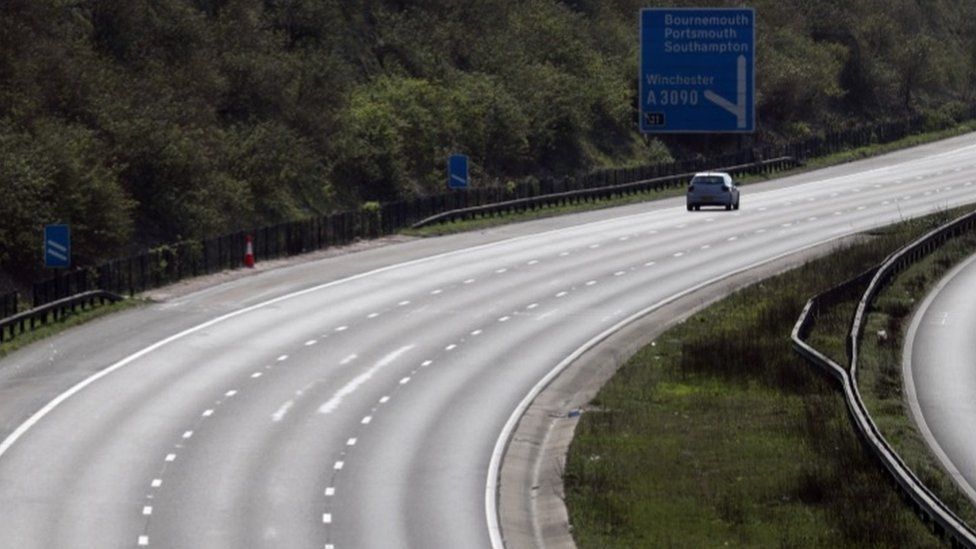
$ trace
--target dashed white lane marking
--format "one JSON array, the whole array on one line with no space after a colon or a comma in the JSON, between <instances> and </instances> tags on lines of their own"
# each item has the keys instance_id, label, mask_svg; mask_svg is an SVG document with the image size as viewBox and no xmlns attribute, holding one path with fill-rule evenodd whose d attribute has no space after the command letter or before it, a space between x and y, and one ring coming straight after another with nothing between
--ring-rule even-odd
<instances>
[{"instance_id":1,"label":"dashed white lane marking","mask_svg":"<svg viewBox=\"0 0 976 549\"><path fill-rule=\"evenodd\" d=\"M170 453L165 457L165 461L167 462L171 462L175 461L176 457L176 454Z\"/></svg>"},{"instance_id":2,"label":"dashed white lane marking","mask_svg":"<svg viewBox=\"0 0 976 549\"><path fill-rule=\"evenodd\" d=\"M769 209L766 207L760 207L758 210L758 211L763 212L763 211L767 211Z\"/></svg>"},{"instance_id":3,"label":"dashed white lane marking","mask_svg":"<svg viewBox=\"0 0 976 549\"><path fill-rule=\"evenodd\" d=\"M431 295L438 295L444 292L443 291L442 289L436 289L430 292Z\"/></svg>"},{"instance_id":4,"label":"dashed white lane marking","mask_svg":"<svg viewBox=\"0 0 976 549\"><path fill-rule=\"evenodd\" d=\"M626 271L618 271L614 273L614 276L618 276L616 277L622 276L626 274Z\"/></svg>"},{"instance_id":5,"label":"dashed white lane marking","mask_svg":"<svg viewBox=\"0 0 976 549\"><path fill-rule=\"evenodd\" d=\"M403 377L399 382L400 385L405 385L410 382L411 378L409 376L407 377Z\"/></svg>"},{"instance_id":6,"label":"dashed white lane marking","mask_svg":"<svg viewBox=\"0 0 976 549\"><path fill-rule=\"evenodd\" d=\"M818 220L819 219L815 216L812 216L807 219L807 221L812 222L814 222Z\"/></svg>"},{"instance_id":7,"label":"dashed white lane marking","mask_svg":"<svg viewBox=\"0 0 976 549\"><path fill-rule=\"evenodd\" d=\"M347 365L358 358L358 355L354 354L351 354L344 358L340 363L340 365Z\"/></svg>"},{"instance_id":8,"label":"dashed white lane marking","mask_svg":"<svg viewBox=\"0 0 976 549\"><path fill-rule=\"evenodd\" d=\"M711 248L711 245L707 244L700 247L701 250L707 250Z\"/></svg>"},{"instance_id":9,"label":"dashed white lane marking","mask_svg":"<svg viewBox=\"0 0 976 549\"><path fill-rule=\"evenodd\" d=\"M349 327L344 325L335 328L335 332L342 332L347 330L348 328Z\"/></svg>"},{"instance_id":10,"label":"dashed white lane marking","mask_svg":"<svg viewBox=\"0 0 976 549\"><path fill-rule=\"evenodd\" d=\"M294 405L294 400L289 400L282 405L277 411L272 414L272 421L276 422L280 422Z\"/></svg>"},{"instance_id":11,"label":"dashed white lane marking","mask_svg":"<svg viewBox=\"0 0 976 549\"><path fill-rule=\"evenodd\" d=\"M598 283L597 282L596 280L590 280L585 283L586 286L592 286Z\"/></svg>"},{"instance_id":12,"label":"dashed white lane marking","mask_svg":"<svg viewBox=\"0 0 976 549\"><path fill-rule=\"evenodd\" d=\"M628 241L630 237L626 236L623 236L618 239L619 241L624 242Z\"/></svg>"},{"instance_id":13,"label":"dashed white lane marking","mask_svg":"<svg viewBox=\"0 0 976 549\"><path fill-rule=\"evenodd\" d=\"M367 317L369 319L373 319L377 318L380 314L381 313L375 312L368 314Z\"/></svg>"},{"instance_id":14,"label":"dashed white lane marking","mask_svg":"<svg viewBox=\"0 0 976 549\"><path fill-rule=\"evenodd\" d=\"M462 283L467 285L476 282L476 279L471 278L464 281Z\"/></svg>"},{"instance_id":15,"label":"dashed white lane marking","mask_svg":"<svg viewBox=\"0 0 976 549\"><path fill-rule=\"evenodd\" d=\"M317 342L317 340L316 339L312 339L307 341L306 341L304 345L307 346L312 346L316 344Z\"/></svg>"},{"instance_id":16,"label":"dashed white lane marking","mask_svg":"<svg viewBox=\"0 0 976 549\"><path fill-rule=\"evenodd\" d=\"M427 367L434 363L433 362L432 360L425 360L425 361L421 363L421 366L426 368ZM381 403L386 402L381 400Z\"/></svg>"},{"instance_id":17,"label":"dashed white lane marking","mask_svg":"<svg viewBox=\"0 0 976 549\"><path fill-rule=\"evenodd\" d=\"M861 205L863 206L858 206L857 209L859 211L865 210L868 207Z\"/></svg>"},{"instance_id":18,"label":"dashed white lane marking","mask_svg":"<svg viewBox=\"0 0 976 549\"><path fill-rule=\"evenodd\" d=\"M285 354L286 355L282 355L277 358L277 361L280 362L286 361L289 357L289 356Z\"/></svg>"},{"instance_id":19,"label":"dashed white lane marking","mask_svg":"<svg viewBox=\"0 0 976 549\"><path fill-rule=\"evenodd\" d=\"M890 205L891 203L891 201L890 200L886 200L884 201L883 201L882 205Z\"/></svg>"},{"instance_id":20,"label":"dashed white lane marking","mask_svg":"<svg viewBox=\"0 0 976 549\"><path fill-rule=\"evenodd\" d=\"M833 192L835 193L831 193L830 197L833 198L835 198L839 196L839 193Z\"/></svg>"},{"instance_id":21,"label":"dashed white lane marking","mask_svg":"<svg viewBox=\"0 0 976 549\"><path fill-rule=\"evenodd\" d=\"M837 211L833 212L834 217L835 216L839 216L842 215L842 212L840 211Z\"/></svg>"},{"instance_id":22,"label":"dashed white lane marking","mask_svg":"<svg viewBox=\"0 0 976 549\"><path fill-rule=\"evenodd\" d=\"M738 240L738 237L736 236L732 236L728 238L727 239L728 242L732 242Z\"/></svg>"},{"instance_id":23,"label":"dashed white lane marking","mask_svg":"<svg viewBox=\"0 0 976 549\"><path fill-rule=\"evenodd\" d=\"M347 446L355 446L357 443L357 439L355 438L349 438L347 441Z\"/></svg>"},{"instance_id":24,"label":"dashed white lane marking","mask_svg":"<svg viewBox=\"0 0 976 549\"><path fill-rule=\"evenodd\" d=\"M318 412L322 414L328 414L334 411L341 403L344 398L357 390L361 385L369 380L374 376L376 372L392 363L405 353L416 347L412 344L400 348L388 354L381 359L373 366L369 369L353 379L344 386L339 389L330 399L319 407Z\"/></svg>"},{"instance_id":25,"label":"dashed white lane marking","mask_svg":"<svg viewBox=\"0 0 976 549\"><path fill-rule=\"evenodd\" d=\"M509 270L506 268L500 268L493 271L497 274L502 274L507 272Z\"/></svg>"},{"instance_id":26,"label":"dashed white lane marking","mask_svg":"<svg viewBox=\"0 0 976 549\"><path fill-rule=\"evenodd\" d=\"M250 375L251 378L254 379L260 378L263 374L262 372L256 372Z\"/></svg>"},{"instance_id":27,"label":"dashed white lane marking","mask_svg":"<svg viewBox=\"0 0 976 549\"><path fill-rule=\"evenodd\" d=\"M754 232L757 234L762 234L766 232L768 230L764 228L763 229L759 229Z\"/></svg>"},{"instance_id":28,"label":"dashed white lane marking","mask_svg":"<svg viewBox=\"0 0 976 549\"><path fill-rule=\"evenodd\" d=\"M384 396L379 399L379 403L382 404L383 404L387 403L390 399L390 397L388 396Z\"/></svg>"},{"instance_id":29,"label":"dashed white lane marking","mask_svg":"<svg viewBox=\"0 0 976 549\"><path fill-rule=\"evenodd\" d=\"M794 224L792 223L785 223L780 225L781 228L788 228L792 226Z\"/></svg>"},{"instance_id":30,"label":"dashed white lane marking","mask_svg":"<svg viewBox=\"0 0 976 549\"><path fill-rule=\"evenodd\" d=\"M677 252L673 254L673 257L682 257L684 254L684 252Z\"/></svg>"},{"instance_id":31,"label":"dashed white lane marking","mask_svg":"<svg viewBox=\"0 0 976 549\"><path fill-rule=\"evenodd\" d=\"M405 300L398 303L398 306L403 307L409 305L411 302L409 300Z\"/></svg>"},{"instance_id":32,"label":"dashed white lane marking","mask_svg":"<svg viewBox=\"0 0 976 549\"><path fill-rule=\"evenodd\" d=\"M589 246L589 249L596 249L600 247L600 244L593 244Z\"/></svg>"},{"instance_id":33,"label":"dashed white lane marking","mask_svg":"<svg viewBox=\"0 0 976 549\"><path fill-rule=\"evenodd\" d=\"M361 424L365 425L370 424L372 420L372 416L366 416L361 420Z\"/></svg>"},{"instance_id":34,"label":"dashed white lane marking","mask_svg":"<svg viewBox=\"0 0 976 549\"><path fill-rule=\"evenodd\" d=\"M539 264L539 260L534 259L527 262L527 265L535 265Z\"/></svg>"},{"instance_id":35,"label":"dashed white lane marking","mask_svg":"<svg viewBox=\"0 0 976 549\"><path fill-rule=\"evenodd\" d=\"M192 437L194 433L192 430L187 430L189 431L184 432L182 436L183 439L188 439Z\"/></svg>"},{"instance_id":36,"label":"dashed white lane marking","mask_svg":"<svg viewBox=\"0 0 976 549\"><path fill-rule=\"evenodd\" d=\"M498 322L507 322L509 319L510 321L510 316L504 316L499 318L498 317Z\"/></svg>"},{"instance_id":37,"label":"dashed white lane marking","mask_svg":"<svg viewBox=\"0 0 976 549\"><path fill-rule=\"evenodd\" d=\"M334 470L342 470L344 466L344 462L342 461L336 461L334 465Z\"/></svg>"},{"instance_id":38,"label":"dashed white lane marking","mask_svg":"<svg viewBox=\"0 0 976 549\"><path fill-rule=\"evenodd\" d=\"M329 513L324 513L323 515L323 519L322 519L324 524L331 524L332 522L332 515Z\"/></svg>"},{"instance_id":39,"label":"dashed white lane marking","mask_svg":"<svg viewBox=\"0 0 976 549\"><path fill-rule=\"evenodd\" d=\"M528 310L533 310L539 307L539 303L532 303L525 308Z\"/></svg>"},{"instance_id":40,"label":"dashed white lane marking","mask_svg":"<svg viewBox=\"0 0 976 549\"><path fill-rule=\"evenodd\" d=\"M213 409L206 409L202 414L203 417L209 417L213 415L214 411Z\"/></svg>"},{"instance_id":41,"label":"dashed white lane marking","mask_svg":"<svg viewBox=\"0 0 976 549\"><path fill-rule=\"evenodd\" d=\"M655 265L657 263L653 261L649 261L644 264L645 267L650 267Z\"/></svg>"},{"instance_id":42,"label":"dashed white lane marking","mask_svg":"<svg viewBox=\"0 0 976 549\"><path fill-rule=\"evenodd\" d=\"M537 317L536 320L541 321L548 317L555 315L560 309L557 308L542 314Z\"/></svg>"},{"instance_id":43,"label":"dashed white lane marking","mask_svg":"<svg viewBox=\"0 0 976 549\"><path fill-rule=\"evenodd\" d=\"M232 397L236 395L238 391L234 390L229 390L223 395L226 397Z\"/></svg>"},{"instance_id":44,"label":"dashed white lane marking","mask_svg":"<svg viewBox=\"0 0 976 549\"><path fill-rule=\"evenodd\" d=\"M480 329L478 329L471 332L470 333L471 336L477 336L483 333L484 332Z\"/></svg>"},{"instance_id":45,"label":"dashed white lane marking","mask_svg":"<svg viewBox=\"0 0 976 549\"><path fill-rule=\"evenodd\" d=\"M331 497L335 495L335 488L333 487L327 487L325 490L324 495L327 497Z\"/></svg>"},{"instance_id":46,"label":"dashed white lane marking","mask_svg":"<svg viewBox=\"0 0 976 549\"><path fill-rule=\"evenodd\" d=\"M324 547L324 549L335 549L335 546L332 544L326 544Z\"/></svg>"},{"instance_id":47,"label":"dashed white lane marking","mask_svg":"<svg viewBox=\"0 0 976 549\"><path fill-rule=\"evenodd\" d=\"M561 298L569 294L565 291L562 291L556 294L555 295L556 298Z\"/></svg>"},{"instance_id":48,"label":"dashed white lane marking","mask_svg":"<svg viewBox=\"0 0 976 549\"><path fill-rule=\"evenodd\" d=\"M148 536L144 535L142 535L138 537L138 545L141 546L148 546L149 544L149 540Z\"/></svg>"},{"instance_id":49,"label":"dashed white lane marking","mask_svg":"<svg viewBox=\"0 0 976 549\"><path fill-rule=\"evenodd\" d=\"M154 479L151 483L151 487L155 488L159 488L162 484L162 479L156 478L158 479Z\"/></svg>"},{"instance_id":50,"label":"dashed white lane marking","mask_svg":"<svg viewBox=\"0 0 976 549\"><path fill-rule=\"evenodd\" d=\"M450 344L445 347L446 352L447 351L451 351L457 348L457 345L455 344Z\"/></svg>"},{"instance_id":51,"label":"dashed white lane marking","mask_svg":"<svg viewBox=\"0 0 976 549\"><path fill-rule=\"evenodd\" d=\"M149 516L152 514L152 510L153 510L152 506L144 506L143 509L142 514L145 516Z\"/></svg>"}]
</instances>

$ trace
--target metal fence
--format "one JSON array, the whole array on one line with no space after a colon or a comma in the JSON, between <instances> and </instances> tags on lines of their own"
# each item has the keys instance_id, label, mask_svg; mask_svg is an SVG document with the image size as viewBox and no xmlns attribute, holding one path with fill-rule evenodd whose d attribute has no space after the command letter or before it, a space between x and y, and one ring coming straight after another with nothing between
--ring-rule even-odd
<instances>
[{"instance_id":1,"label":"metal fence","mask_svg":"<svg viewBox=\"0 0 976 549\"><path fill-rule=\"evenodd\" d=\"M0 295L0 319L15 315L18 311L18 307L19 295L16 291Z\"/></svg>"},{"instance_id":2,"label":"metal fence","mask_svg":"<svg viewBox=\"0 0 976 549\"><path fill-rule=\"evenodd\" d=\"M245 247L245 235L253 235L254 253L260 259L271 259L349 243L359 238L372 238L393 233L439 214L494 205L486 210L512 211L534 208L544 204L598 198L626 193L647 182L723 166L756 165L766 172L790 168L797 161L867 144L888 142L925 129L925 118L919 116L897 121L886 122L837 132L781 145L746 149L716 157L688 159L672 163L599 170L577 177L545 177L520 183L511 187L477 187L382 204L378 209L346 212L241 231L199 241L187 241L159 247L143 253L113 260L98 266L84 268L33 283L30 299L34 307L96 288L131 295L190 277L240 266ZM976 118L976 109L970 114Z\"/></svg>"},{"instance_id":3,"label":"metal fence","mask_svg":"<svg viewBox=\"0 0 976 549\"><path fill-rule=\"evenodd\" d=\"M824 369L841 383L850 416L858 434L908 498L916 512L940 535L947 538L952 547L976 548L976 532L951 511L908 467L883 436L863 402L857 384L857 366L858 344L863 332L866 312L882 287L890 283L896 274L927 255L952 238L976 229L976 211L955 220L929 233L888 257L880 266L811 299L806 305L793 329L792 340L795 351L813 364ZM808 344L805 340L820 310L846 299L856 297L860 292L861 298L852 318L851 327L846 339L846 351L849 368L845 368Z\"/></svg>"}]
</instances>

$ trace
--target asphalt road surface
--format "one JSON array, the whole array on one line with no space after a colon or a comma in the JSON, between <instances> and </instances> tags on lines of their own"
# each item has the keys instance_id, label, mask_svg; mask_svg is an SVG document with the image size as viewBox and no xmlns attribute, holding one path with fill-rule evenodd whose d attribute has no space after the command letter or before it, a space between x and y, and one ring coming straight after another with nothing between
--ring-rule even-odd
<instances>
[{"instance_id":1,"label":"asphalt road surface","mask_svg":"<svg viewBox=\"0 0 976 549\"><path fill-rule=\"evenodd\" d=\"M976 255L947 274L916 312L906 338L903 365L907 396L915 420L929 446L956 483L971 500L976 502L976 388L976 266Z\"/></svg>"},{"instance_id":2,"label":"asphalt road surface","mask_svg":"<svg viewBox=\"0 0 976 549\"><path fill-rule=\"evenodd\" d=\"M216 548L273 547L295 548L488 547L497 542L492 464L497 461L502 429L521 400L553 367L601 332L641 311L751 266L854 232L976 201L976 136L967 136L896 154L743 188L740 211L686 212L681 198L393 246L263 273L181 298L103 318L0 360L0 545L6 549L131 547Z\"/></svg>"}]
</instances>

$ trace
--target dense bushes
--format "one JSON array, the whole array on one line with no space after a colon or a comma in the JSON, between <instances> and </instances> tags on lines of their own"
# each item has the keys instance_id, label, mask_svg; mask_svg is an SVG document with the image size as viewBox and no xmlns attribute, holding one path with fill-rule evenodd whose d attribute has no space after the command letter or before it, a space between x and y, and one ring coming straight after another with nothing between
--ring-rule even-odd
<instances>
[{"instance_id":1,"label":"dense bushes","mask_svg":"<svg viewBox=\"0 0 976 549\"><path fill-rule=\"evenodd\" d=\"M637 11L647 3L634 0L494 0L409 2L377 0L3 0L0 13L0 271L24 280L40 267L39 226L55 221L71 222L81 263L120 253L123 249L353 207L367 200L385 201L441 188L445 155L456 150L470 155L476 182L502 182L538 174L561 174L601 166L647 163L688 154L713 152L727 141L712 139L707 151L696 137L648 139L636 131ZM758 140L781 140L868 120L930 110L933 122L955 116L948 102L969 102L976 77L976 5L964 0L871 0L847 1L755 0L758 17Z\"/></svg>"}]
</instances>

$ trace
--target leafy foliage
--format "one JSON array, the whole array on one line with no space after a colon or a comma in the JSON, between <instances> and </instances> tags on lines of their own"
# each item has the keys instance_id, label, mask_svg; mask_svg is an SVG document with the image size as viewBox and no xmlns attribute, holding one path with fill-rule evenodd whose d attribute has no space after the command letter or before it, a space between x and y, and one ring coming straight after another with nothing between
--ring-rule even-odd
<instances>
[{"instance_id":1,"label":"leafy foliage","mask_svg":"<svg viewBox=\"0 0 976 549\"><path fill-rule=\"evenodd\" d=\"M6 0L0 4L0 212L0 271L25 279L39 268L39 227L54 220L72 223L82 264L146 245L359 206L365 200L386 201L441 189L445 155L457 151L470 154L475 181L497 183L531 176L661 161L674 156L713 152L719 140L706 143L694 137L651 139L636 132L637 13L646 3L635 0L423 0ZM959 106L971 100L976 76L976 5L966 0L823 0L755 0L758 20L759 139L781 140L884 117L930 111L933 122L958 118Z\"/></svg>"}]
</instances>

